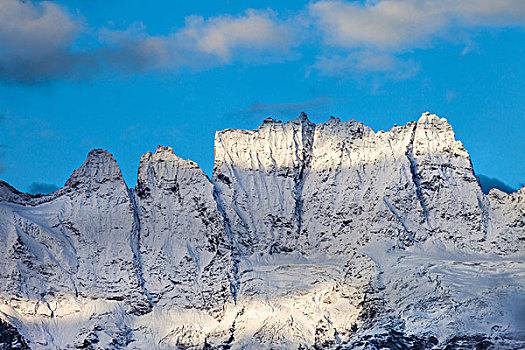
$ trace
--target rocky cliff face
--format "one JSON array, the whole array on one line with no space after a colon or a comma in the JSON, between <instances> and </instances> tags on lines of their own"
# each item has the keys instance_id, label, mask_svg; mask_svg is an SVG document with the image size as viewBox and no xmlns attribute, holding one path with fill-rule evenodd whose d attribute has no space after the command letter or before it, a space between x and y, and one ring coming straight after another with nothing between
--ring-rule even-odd
<instances>
[{"instance_id":1,"label":"rocky cliff face","mask_svg":"<svg viewBox=\"0 0 525 350\"><path fill-rule=\"evenodd\" d=\"M315 126L303 115L297 119L285 124L267 118L258 130L249 131L241 130L225 130L216 134L215 143L215 165L213 179L215 183L233 234L241 254L250 254L257 251L278 252L291 252L296 250L301 228L301 205L302 187L311 156Z\"/></svg>"},{"instance_id":2,"label":"rocky cliff face","mask_svg":"<svg viewBox=\"0 0 525 350\"><path fill-rule=\"evenodd\" d=\"M357 121L343 122L335 118L316 126L303 115L286 123L267 118L257 130L228 130L217 132L215 140L215 167L211 181L195 163L178 158L169 147L160 147L141 158L136 187L129 190L112 155L95 149L61 189L50 195L36 197L21 193L5 183L0 183L0 282L0 348L69 349L219 348L244 349L280 348L419 349L525 348L525 189L509 195L497 190L483 195L468 155L446 120L426 113L418 121L377 133Z\"/></svg>"},{"instance_id":3,"label":"rocky cliff face","mask_svg":"<svg viewBox=\"0 0 525 350\"><path fill-rule=\"evenodd\" d=\"M154 154L148 153L141 158L136 189L137 219L140 230L139 250L142 264L142 276L152 303L168 308L180 307L221 309L223 305L231 300L229 281L233 279L231 266L232 262L228 235L226 233L222 216L215 201L213 185L196 163L178 158L171 149L159 146Z\"/></svg>"}]
</instances>

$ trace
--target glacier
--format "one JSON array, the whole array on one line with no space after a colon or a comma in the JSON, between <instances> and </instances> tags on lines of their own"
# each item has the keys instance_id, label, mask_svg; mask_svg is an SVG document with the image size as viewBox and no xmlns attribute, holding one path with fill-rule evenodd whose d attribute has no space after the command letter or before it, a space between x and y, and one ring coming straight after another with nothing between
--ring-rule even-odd
<instances>
[{"instance_id":1,"label":"glacier","mask_svg":"<svg viewBox=\"0 0 525 350\"><path fill-rule=\"evenodd\" d=\"M496 189L483 194L469 155L446 120L426 112L416 121L378 133L354 119L347 122L332 117L325 123L313 124L303 112L298 118L284 123L268 117L257 130L230 129L216 132L214 173L210 179L194 162L178 158L170 147L161 146L141 157L136 186L128 187L112 154L100 149L90 151L84 164L72 174L64 186L52 194L32 196L18 191L3 181L0 186L0 349L525 349L525 187L509 195Z\"/></svg>"}]
</instances>

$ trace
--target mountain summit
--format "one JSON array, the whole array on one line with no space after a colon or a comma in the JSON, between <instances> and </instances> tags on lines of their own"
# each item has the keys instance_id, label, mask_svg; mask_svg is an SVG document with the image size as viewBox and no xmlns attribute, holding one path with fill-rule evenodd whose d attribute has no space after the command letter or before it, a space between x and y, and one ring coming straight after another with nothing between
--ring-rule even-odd
<instances>
[{"instance_id":1,"label":"mountain summit","mask_svg":"<svg viewBox=\"0 0 525 350\"><path fill-rule=\"evenodd\" d=\"M114 158L106 151L94 149L61 189L49 195L35 197L20 192L0 181L0 310L0 349L379 349L525 349L525 187L510 195L495 189L484 195L468 154L446 120L426 112L415 122L378 132L354 120L346 122L332 117L325 123L313 124L303 112L299 118L285 123L268 117L257 130L223 130L215 134L215 165L211 180L194 162L179 159L169 147L161 146L141 157L136 187L128 188Z\"/></svg>"}]
</instances>

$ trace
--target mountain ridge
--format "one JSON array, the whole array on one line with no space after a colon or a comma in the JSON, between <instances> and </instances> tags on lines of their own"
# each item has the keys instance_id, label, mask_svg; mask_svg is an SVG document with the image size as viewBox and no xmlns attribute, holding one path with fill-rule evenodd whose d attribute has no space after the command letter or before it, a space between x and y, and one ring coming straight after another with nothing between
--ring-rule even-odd
<instances>
[{"instance_id":1,"label":"mountain ridge","mask_svg":"<svg viewBox=\"0 0 525 350\"><path fill-rule=\"evenodd\" d=\"M314 124L304 115L285 123L268 118L255 131L229 129L215 133L215 167L211 179L195 163L178 158L170 147L161 146L141 157L136 186L129 189L113 156L102 149L93 150L60 190L43 197L22 194L4 182L0 182L0 253L7 258L0 262L0 280L5 282L0 291L0 319L16 329L30 347L50 349L91 348L176 348L332 348L365 349L381 346L404 348L467 348L486 346L509 349L525 345L520 311L525 309L525 187L510 195L497 190L483 194L469 156L447 120L425 112L418 121L376 132L362 123L331 118L326 123Z\"/></svg>"},{"instance_id":2,"label":"mountain ridge","mask_svg":"<svg viewBox=\"0 0 525 350\"><path fill-rule=\"evenodd\" d=\"M285 122L271 117L266 118L257 129L250 130L230 128L219 131L216 133L241 132L250 134L257 131L267 123L284 124L290 123L299 120L303 114L307 118L306 113L302 112L300 117ZM32 193L20 191L5 181L0 180L0 183L3 188L10 188L10 191L16 194L34 198L41 197L47 197L61 190L65 185L61 187L56 191L49 193L32 194ZM366 126L361 122L351 119L348 121L343 121L338 117L331 116L327 122L316 124L319 125L327 124L332 122L343 123L355 123L360 124L367 128L374 133L387 133L400 126L396 124L390 129L386 131L382 130L375 131L368 126ZM176 156L176 155L171 147L160 145L156 148L162 147L171 150L180 161L189 162L195 164L198 168L202 170L197 163L189 159L184 160L183 158ZM107 150L100 148L89 151L88 154L93 152L100 153L105 153L114 159L113 155ZM512 194L525 188L525 184L519 188L513 190ZM429 112L425 112L421 116L429 116L429 115L437 117ZM148 151L142 157L156 153ZM413 123L417 123L417 121L410 121L405 126ZM439 118L438 118L447 122L446 118ZM73 172L66 182L70 180ZM126 185L130 188L134 188L132 187ZM211 179L207 174L206 176ZM116 162L118 168L118 162ZM504 193L511 194L506 192Z\"/></svg>"}]
</instances>

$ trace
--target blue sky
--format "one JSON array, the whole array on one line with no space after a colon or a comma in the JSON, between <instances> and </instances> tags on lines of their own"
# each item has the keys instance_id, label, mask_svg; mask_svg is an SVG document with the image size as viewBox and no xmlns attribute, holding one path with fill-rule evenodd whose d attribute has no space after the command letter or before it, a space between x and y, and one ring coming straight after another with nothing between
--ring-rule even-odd
<instances>
[{"instance_id":1,"label":"blue sky","mask_svg":"<svg viewBox=\"0 0 525 350\"><path fill-rule=\"evenodd\" d=\"M191 2L161 1L109 0L70 0L66 2L0 0L0 177L22 191L33 189L36 183L62 186L73 170L81 165L90 149L105 148L115 156L129 186L134 186L140 156L160 144L172 147L180 157L193 159L210 175L213 167L213 141L215 131L227 128L255 129L268 114L282 120L292 119L304 110L314 122L325 122L330 115L362 121L376 130L386 129L417 119L422 112L430 111L448 119L471 156L476 172L497 178L516 188L525 182L525 78L525 3L521 0L493 0L437 1L424 0L326 1L272 1L222 0Z\"/></svg>"}]
</instances>

